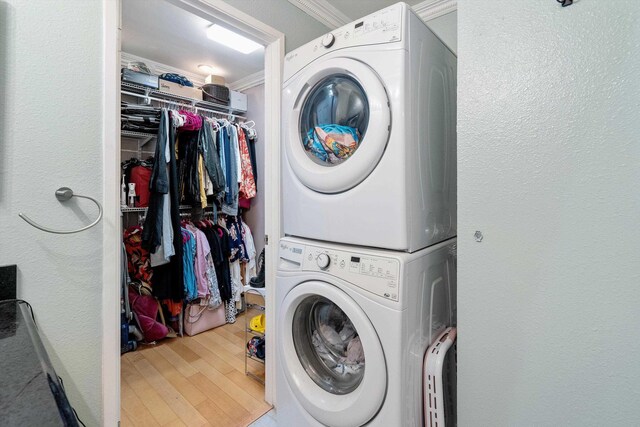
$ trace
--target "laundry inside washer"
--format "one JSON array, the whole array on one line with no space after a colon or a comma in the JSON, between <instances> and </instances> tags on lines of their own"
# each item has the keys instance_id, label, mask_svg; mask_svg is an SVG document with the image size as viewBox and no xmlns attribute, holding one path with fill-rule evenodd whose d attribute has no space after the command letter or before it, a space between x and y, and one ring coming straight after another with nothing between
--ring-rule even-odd
<instances>
[{"instance_id":1,"label":"laundry inside washer","mask_svg":"<svg viewBox=\"0 0 640 427\"><path fill-rule=\"evenodd\" d=\"M337 394L346 394L352 392L360 383L364 375L365 359L361 341L353 324L346 314L337 306L326 298L318 295L304 299L294 313L293 339L295 348L299 358L308 361L305 368L310 377L321 387L325 390Z\"/></svg>"}]
</instances>

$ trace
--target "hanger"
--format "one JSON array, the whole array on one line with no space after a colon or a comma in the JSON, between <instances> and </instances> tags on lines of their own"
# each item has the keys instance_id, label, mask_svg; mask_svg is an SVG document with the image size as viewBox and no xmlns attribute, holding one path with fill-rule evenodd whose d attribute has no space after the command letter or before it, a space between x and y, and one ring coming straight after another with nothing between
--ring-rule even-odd
<instances>
[{"instance_id":1,"label":"hanger","mask_svg":"<svg viewBox=\"0 0 640 427\"><path fill-rule=\"evenodd\" d=\"M226 128L230 126L231 124L232 123L228 120L224 118L222 118L217 121L222 122L222 126Z\"/></svg>"}]
</instances>

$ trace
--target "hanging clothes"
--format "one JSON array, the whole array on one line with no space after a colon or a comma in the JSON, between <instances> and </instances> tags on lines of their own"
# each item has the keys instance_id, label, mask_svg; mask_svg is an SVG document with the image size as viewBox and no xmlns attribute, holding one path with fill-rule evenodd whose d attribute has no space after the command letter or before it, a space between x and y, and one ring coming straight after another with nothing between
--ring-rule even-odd
<instances>
[{"instance_id":1,"label":"hanging clothes","mask_svg":"<svg viewBox=\"0 0 640 427\"><path fill-rule=\"evenodd\" d=\"M140 226L126 228L123 235L123 241L126 250L128 263L128 272L131 279L136 280L147 287L152 288L152 283L153 271L151 267L149 253L142 244L142 230Z\"/></svg>"},{"instance_id":2,"label":"hanging clothes","mask_svg":"<svg viewBox=\"0 0 640 427\"><path fill-rule=\"evenodd\" d=\"M143 244L147 250L155 250L162 243L163 225L163 211L164 195L169 193L169 179L167 169L167 160L165 156L165 150L168 136L166 122L167 118L166 114L161 114L158 134L153 166L149 186L150 193L149 200L149 204L145 219L143 231Z\"/></svg>"},{"instance_id":3,"label":"hanging clothes","mask_svg":"<svg viewBox=\"0 0 640 427\"><path fill-rule=\"evenodd\" d=\"M241 156L241 175L239 191L239 196L248 199L250 199L256 196L256 185L254 180L253 171L249 150L245 136L244 130L239 126L237 126L238 139L240 158Z\"/></svg>"},{"instance_id":4,"label":"hanging clothes","mask_svg":"<svg viewBox=\"0 0 640 427\"><path fill-rule=\"evenodd\" d=\"M209 282L207 275L207 263L206 259L207 255L210 255L211 250L206 237L203 232L191 224L187 224L186 228L194 235L196 242L195 265L195 274L197 285L197 298L205 298L210 295Z\"/></svg>"},{"instance_id":5,"label":"hanging clothes","mask_svg":"<svg viewBox=\"0 0 640 427\"><path fill-rule=\"evenodd\" d=\"M239 171L239 152L237 146L237 131L234 136L235 126L223 126L221 130L223 150L225 162L225 179L226 183L225 190L225 197L221 209L223 213L233 216L237 215L238 203Z\"/></svg>"},{"instance_id":6,"label":"hanging clothes","mask_svg":"<svg viewBox=\"0 0 640 427\"><path fill-rule=\"evenodd\" d=\"M166 174L168 171L168 180L170 200L170 207L169 211L170 221L173 231L173 244L175 255L171 257L169 263L158 267L154 267L154 274L156 277L153 284L153 292L156 297L162 300L167 299L175 301L182 301L184 296L183 253L183 245L180 221L179 198L179 187L178 172L175 154L176 134L176 129L173 125L174 121L172 117L173 112L169 112L170 125L168 125L168 133L169 149L168 151L169 165L168 169L164 169ZM150 216L151 206L147 212L147 219ZM155 197L152 193L151 200Z\"/></svg>"},{"instance_id":7,"label":"hanging clothes","mask_svg":"<svg viewBox=\"0 0 640 427\"><path fill-rule=\"evenodd\" d=\"M216 140L217 136L217 132L213 129L213 125L209 121L205 120L203 126L198 142L199 144L198 149L204 160L204 165L206 169L211 187L210 185L211 194L217 199L222 192L223 194L225 187L225 181L217 148Z\"/></svg>"},{"instance_id":8,"label":"hanging clothes","mask_svg":"<svg viewBox=\"0 0 640 427\"><path fill-rule=\"evenodd\" d=\"M224 222L224 226L229 234L230 252L229 260L232 262L237 260L245 262L249 261L243 239L242 229L240 223L239 217L235 216L228 216Z\"/></svg>"},{"instance_id":9,"label":"hanging clothes","mask_svg":"<svg viewBox=\"0 0 640 427\"><path fill-rule=\"evenodd\" d=\"M196 299L199 295L195 267L195 260L197 249L197 243L195 235L187 229L181 227L182 239L184 244L183 249L183 264L184 286L184 295L186 300L189 301Z\"/></svg>"},{"instance_id":10,"label":"hanging clothes","mask_svg":"<svg viewBox=\"0 0 640 427\"><path fill-rule=\"evenodd\" d=\"M200 131L183 131L179 133L177 146L180 182L180 199L183 203L192 205L201 204L200 179L198 144L198 140Z\"/></svg>"},{"instance_id":11,"label":"hanging clothes","mask_svg":"<svg viewBox=\"0 0 640 427\"><path fill-rule=\"evenodd\" d=\"M248 225L243 221L241 222L242 230L242 236L244 244L246 251L246 255L248 259L244 279L244 285L246 286L250 285L250 279L257 276L256 255L257 255L252 233Z\"/></svg>"},{"instance_id":12,"label":"hanging clothes","mask_svg":"<svg viewBox=\"0 0 640 427\"><path fill-rule=\"evenodd\" d=\"M228 259L229 259L230 250L228 234L224 228L218 225L214 225L203 230L209 241L211 249L211 253L215 268L219 291L223 301L229 301L232 297L231 279Z\"/></svg>"},{"instance_id":13,"label":"hanging clothes","mask_svg":"<svg viewBox=\"0 0 640 427\"><path fill-rule=\"evenodd\" d=\"M255 145L258 137L254 134L250 134L248 137L248 144L251 161L254 181L256 185L256 190L257 188L258 180L258 176L257 161Z\"/></svg>"}]
</instances>

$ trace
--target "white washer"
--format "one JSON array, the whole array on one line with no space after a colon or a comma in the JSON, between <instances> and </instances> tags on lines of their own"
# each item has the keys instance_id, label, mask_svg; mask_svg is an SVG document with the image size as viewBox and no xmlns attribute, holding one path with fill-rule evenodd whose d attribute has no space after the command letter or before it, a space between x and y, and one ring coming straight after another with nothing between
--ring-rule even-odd
<instances>
[{"instance_id":1,"label":"white washer","mask_svg":"<svg viewBox=\"0 0 640 427\"><path fill-rule=\"evenodd\" d=\"M404 3L399 3L342 27L293 51L285 57L283 95L283 134L284 154L282 166L284 231L286 235L364 246L412 252L456 235L456 57ZM327 154L325 133L330 133L337 124L348 140L334 152ZM349 145L356 137L359 143Z\"/></svg>"},{"instance_id":2,"label":"white washer","mask_svg":"<svg viewBox=\"0 0 640 427\"><path fill-rule=\"evenodd\" d=\"M456 247L454 238L412 254L364 249L338 245L320 245L301 239L285 238L280 241L275 310L277 314L276 383L276 408L278 424L282 426L415 426L422 425L422 371L424 354L431 342L447 327L455 324ZM358 349L363 350L363 358L358 358Z\"/></svg>"}]
</instances>

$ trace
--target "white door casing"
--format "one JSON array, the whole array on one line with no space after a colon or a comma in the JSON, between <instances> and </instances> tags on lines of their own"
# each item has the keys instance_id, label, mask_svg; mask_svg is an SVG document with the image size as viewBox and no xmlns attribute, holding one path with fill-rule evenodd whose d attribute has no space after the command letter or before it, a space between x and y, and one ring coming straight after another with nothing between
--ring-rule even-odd
<instances>
[{"instance_id":1,"label":"white door casing","mask_svg":"<svg viewBox=\"0 0 640 427\"><path fill-rule=\"evenodd\" d=\"M275 280L277 264L277 243L282 235L280 208L280 155L282 67L284 55L284 35L254 18L232 7L220 0L166 0L177 6L198 15L221 21L244 32L265 47L265 133L263 140L265 144L265 229L270 241L276 244L266 244L266 298L267 330L275 331L275 314L271 314L275 298ZM120 162L119 113L120 1L103 0L104 20L104 42L103 46L105 107L104 150L104 181L105 195L104 202L105 212L103 222L111 230L120 223L119 202ZM102 348L103 408L103 425L111 426L119 424L120 404L120 335L119 329L120 299L119 284L120 258L120 240L118 235L108 239L106 231L103 246L104 259L103 270L103 344ZM266 370L265 401L275 405L275 332L266 336Z\"/></svg>"}]
</instances>

